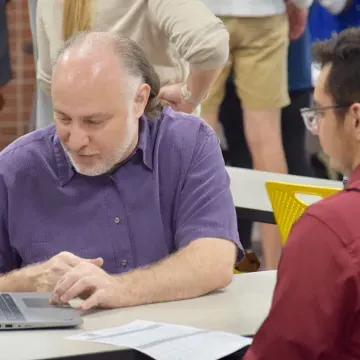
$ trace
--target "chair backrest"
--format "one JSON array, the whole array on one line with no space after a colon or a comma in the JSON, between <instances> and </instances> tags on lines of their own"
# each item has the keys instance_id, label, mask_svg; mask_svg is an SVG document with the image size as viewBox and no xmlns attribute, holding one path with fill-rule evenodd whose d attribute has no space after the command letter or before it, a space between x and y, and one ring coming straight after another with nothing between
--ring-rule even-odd
<instances>
[{"instance_id":1,"label":"chair backrest","mask_svg":"<svg viewBox=\"0 0 360 360\"><path fill-rule=\"evenodd\" d=\"M341 189L336 188L320 187L279 182L268 181L265 184L269 199L273 209L275 219L281 235L283 245L284 245L293 225L303 213L309 205L297 197L297 194L312 195L324 198L339 192Z\"/></svg>"}]
</instances>

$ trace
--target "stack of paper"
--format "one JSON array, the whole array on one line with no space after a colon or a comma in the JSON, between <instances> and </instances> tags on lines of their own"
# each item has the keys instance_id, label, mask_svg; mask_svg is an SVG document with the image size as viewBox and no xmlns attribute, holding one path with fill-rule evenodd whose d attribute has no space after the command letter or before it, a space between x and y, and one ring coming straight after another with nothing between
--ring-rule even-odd
<instances>
[{"instance_id":1,"label":"stack of paper","mask_svg":"<svg viewBox=\"0 0 360 360\"><path fill-rule=\"evenodd\" d=\"M85 333L69 337L66 339L87 341L108 344L135 349L157 360L199 360L204 359L215 360L231 354L250 344L253 340L230 333L204 330L186 326L181 326L137 320L123 326Z\"/></svg>"}]
</instances>

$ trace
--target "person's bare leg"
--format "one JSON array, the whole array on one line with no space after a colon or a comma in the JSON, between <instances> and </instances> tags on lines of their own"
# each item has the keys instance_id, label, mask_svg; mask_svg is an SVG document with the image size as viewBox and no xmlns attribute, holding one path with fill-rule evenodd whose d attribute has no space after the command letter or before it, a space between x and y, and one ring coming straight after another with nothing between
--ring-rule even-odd
<instances>
[{"instance_id":1,"label":"person's bare leg","mask_svg":"<svg viewBox=\"0 0 360 360\"><path fill-rule=\"evenodd\" d=\"M282 142L281 127L281 113L280 109L271 109L267 110L244 110L244 128L247 141L252 157L254 169L272 172L283 173L287 173L287 166ZM263 241L262 242L264 255L265 269L276 269L282 250L280 234L276 226L269 224L260 224L260 229Z\"/></svg>"}]
</instances>

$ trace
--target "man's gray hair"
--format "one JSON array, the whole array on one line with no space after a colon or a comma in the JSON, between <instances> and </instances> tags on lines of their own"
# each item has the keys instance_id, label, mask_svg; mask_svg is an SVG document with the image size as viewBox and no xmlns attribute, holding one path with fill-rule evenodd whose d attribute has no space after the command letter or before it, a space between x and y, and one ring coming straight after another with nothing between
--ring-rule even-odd
<instances>
[{"instance_id":1,"label":"man's gray hair","mask_svg":"<svg viewBox=\"0 0 360 360\"><path fill-rule=\"evenodd\" d=\"M65 52L73 47L76 47L88 41L91 45L92 40L98 36L104 39L104 33L110 41L108 42L113 48L120 61L130 78L136 80L137 84L144 83L148 84L151 89L149 99L144 112L147 117L151 119L157 119L163 108L163 106L157 97L160 90L160 80L158 75L151 63L149 61L143 49L135 42L129 38L120 36L110 32L88 31L84 31L76 34L66 41L58 52L52 67L55 67L58 62L62 57ZM101 52L101 38L98 42L93 44L99 48Z\"/></svg>"}]
</instances>

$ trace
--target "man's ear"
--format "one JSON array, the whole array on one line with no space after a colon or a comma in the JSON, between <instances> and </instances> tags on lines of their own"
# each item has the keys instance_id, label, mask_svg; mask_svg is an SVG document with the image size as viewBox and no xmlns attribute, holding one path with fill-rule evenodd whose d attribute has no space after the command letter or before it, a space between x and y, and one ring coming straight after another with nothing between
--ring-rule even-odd
<instances>
[{"instance_id":1,"label":"man's ear","mask_svg":"<svg viewBox=\"0 0 360 360\"><path fill-rule=\"evenodd\" d=\"M360 142L360 103L354 103L349 109L348 116L352 117L351 118L351 124L353 133L356 139L356 140Z\"/></svg>"},{"instance_id":2,"label":"man's ear","mask_svg":"<svg viewBox=\"0 0 360 360\"><path fill-rule=\"evenodd\" d=\"M143 115L144 111L149 100L151 89L149 85L144 83L139 86L139 87L136 94L135 93L134 104L134 115L138 118Z\"/></svg>"}]
</instances>

